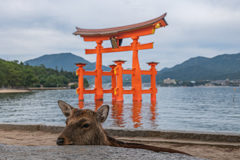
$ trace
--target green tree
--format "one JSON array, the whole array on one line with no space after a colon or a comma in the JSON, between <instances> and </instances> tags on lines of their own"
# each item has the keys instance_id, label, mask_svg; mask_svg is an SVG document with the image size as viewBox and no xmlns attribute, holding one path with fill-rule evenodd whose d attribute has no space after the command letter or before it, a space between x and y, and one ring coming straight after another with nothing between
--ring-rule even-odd
<instances>
[{"instance_id":1,"label":"green tree","mask_svg":"<svg viewBox=\"0 0 240 160\"><path fill-rule=\"evenodd\" d=\"M89 84L86 78L84 78L84 86L85 88L89 87Z\"/></svg>"},{"instance_id":2,"label":"green tree","mask_svg":"<svg viewBox=\"0 0 240 160\"><path fill-rule=\"evenodd\" d=\"M35 83L39 83L39 80L32 70L29 68L25 70L25 78L24 83L25 81L24 86L31 86Z\"/></svg>"},{"instance_id":3,"label":"green tree","mask_svg":"<svg viewBox=\"0 0 240 160\"><path fill-rule=\"evenodd\" d=\"M50 68L46 68L44 65L36 66L31 66L27 63L26 65L23 65L23 63L18 64L18 60L12 61L7 61L0 59L0 87L5 86L10 86L14 87L27 86L31 87L32 86L40 86L41 83L44 87L51 87L62 86L66 86L70 82L77 82L79 77L75 75L75 72L71 72L63 71L63 68L59 73L56 67L56 70ZM87 79L84 79L84 86L87 87L89 86Z\"/></svg>"},{"instance_id":4,"label":"green tree","mask_svg":"<svg viewBox=\"0 0 240 160\"><path fill-rule=\"evenodd\" d=\"M42 85L45 87L57 87L57 83L58 85L57 80L57 76L55 75L51 75L47 77L46 82Z\"/></svg>"},{"instance_id":5,"label":"green tree","mask_svg":"<svg viewBox=\"0 0 240 160\"><path fill-rule=\"evenodd\" d=\"M41 77L39 81L39 83L43 85L46 81L46 78Z\"/></svg>"}]
</instances>

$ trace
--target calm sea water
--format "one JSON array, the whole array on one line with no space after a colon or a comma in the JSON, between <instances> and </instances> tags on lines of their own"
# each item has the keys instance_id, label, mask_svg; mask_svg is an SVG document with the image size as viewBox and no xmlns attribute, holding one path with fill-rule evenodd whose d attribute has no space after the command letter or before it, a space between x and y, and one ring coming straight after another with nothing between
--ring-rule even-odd
<instances>
[{"instance_id":1,"label":"calm sea water","mask_svg":"<svg viewBox=\"0 0 240 160\"><path fill-rule=\"evenodd\" d=\"M233 87L178 87L174 88L163 87L158 88L157 103L151 103L149 94L143 95L143 102L132 102L132 95L124 95L124 103L115 103L111 101L111 94L104 94L104 103L110 105L110 113L107 119L102 126L109 127L140 128L149 129L183 130L202 131L236 132L240 134L240 87L236 87L235 94ZM0 123L20 123L55 124L64 124L65 118L57 104L57 100L63 100L75 107L85 108L96 110L102 103L100 102L94 102L94 95L85 95L85 99L84 103L78 103L78 96L74 90L47 90L43 91L36 91L29 93L16 93L0 94Z\"/></svg>"}]
</instances>

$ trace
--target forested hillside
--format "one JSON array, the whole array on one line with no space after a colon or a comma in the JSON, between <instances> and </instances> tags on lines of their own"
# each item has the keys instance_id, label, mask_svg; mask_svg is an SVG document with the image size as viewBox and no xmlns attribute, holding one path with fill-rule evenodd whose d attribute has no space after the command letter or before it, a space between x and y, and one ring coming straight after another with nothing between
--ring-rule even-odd
<instances>
[{"instance_id":1,"label":"forested hillside","mask_svg":"<svg viewBox=\"0 0 240 160\"><path fill-rule=\"evenodd\" d=\"M74 72L63 71L63 68L59 71L55 69L47 68L43 65L37 66L24 65L22 62L18 65L18 61L7 61L0 59L0 87L31 87L35 86L36 87L40 87L41 84L45 87L61 87L66 86L70 82L78 82L78 78ZM86 88L88 84L88 83L86 79L84 79L84 84Z\"/></svg>"}]
</instances>

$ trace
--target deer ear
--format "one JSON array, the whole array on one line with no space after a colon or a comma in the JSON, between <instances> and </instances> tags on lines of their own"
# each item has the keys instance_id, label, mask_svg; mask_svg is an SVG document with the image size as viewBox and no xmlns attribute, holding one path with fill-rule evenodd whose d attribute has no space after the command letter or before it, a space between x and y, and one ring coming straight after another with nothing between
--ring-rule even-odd
<instances>
[{"instance_id":1,"label":"deer ear","mask_svg":"<svg viewBox=\"0 0 240 160\"><path fill-rule=\"evenodd\" d=\"M62 112L66 117L70 116L71 112L74 108L75 107L73 107L67 103L61 100L60 101L59 99L58 104Z\"/></svg>"},{"instance_id":2,"label":"deer ear","mask_svg":"<svg viewBox=\"0 0 240 160\"><path fill-rule=\"evenodd\" d=\"M109 106L107 105L103 105L97 110L96 114L97 112L97 121L101 122L101 123L105 121L107 118L109 111Z\"/></svg>"}]
</instances>

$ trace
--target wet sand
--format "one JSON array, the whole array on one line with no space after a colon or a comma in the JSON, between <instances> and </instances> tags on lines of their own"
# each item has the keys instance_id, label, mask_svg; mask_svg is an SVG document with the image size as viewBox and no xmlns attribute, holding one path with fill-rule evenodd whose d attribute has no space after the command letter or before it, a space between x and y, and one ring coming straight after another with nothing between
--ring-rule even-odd
<instances>
[{"instance_id":1,"label":"wet sand","mask_svg":"<svg viewBox=\"0 0 240 160\"><path fill-rule=\"evenodd\" d=\"M240 158L240 147L238 146L223 146L219 145L219 146L199 144L191 144L169 143L161 143L147 142L141 141L141 143L162 147L165 147L175 149L186 152L192 155L200 158L204 158L216 160L239 160ZM61 133L54 133L39 131L30 131L12 130L8 131L0 129L0 143L2 143L8 145L29 146L56 146L56 140L60 134ZM129 141L127 139L123 140L124 139L120 137L116 137L117 139L125 141ZM130 138L128 139L134 139L132 138L128 137Z\"/></svg>"}]
</instances>

